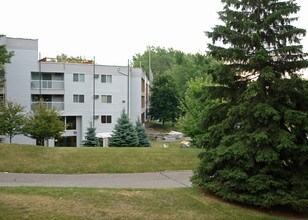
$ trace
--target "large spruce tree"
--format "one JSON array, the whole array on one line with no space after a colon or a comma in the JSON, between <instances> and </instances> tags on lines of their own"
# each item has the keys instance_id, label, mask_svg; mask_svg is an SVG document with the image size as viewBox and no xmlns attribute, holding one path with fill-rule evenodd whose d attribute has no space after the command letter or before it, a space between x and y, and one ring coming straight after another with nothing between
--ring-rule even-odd
<instances>
[{"instance_id":1,"label":"large spruce tree","mask_svg":"<svg viewBox=\"0 0 308 220\"><path fill-rule=\"evenodd\" d=\"M194 182L204 189L229 200L241 202L267 208L278 206L290 207L299 211L308 210L308 170L307 164L308 142L307 138L308 130L308 105L307 81L303 80L298 73L300 69L308 67L308 63L306 59L307 53L303 53L300 43L301 37L305 36L306 31L293 25L297 18L295 14L301 9L294 0L222 0L224 7L219 14L222 25L215 26L207 35L214 41L208 45L210 55L224 63L221 67L212 72L213 82L221 86L207 87L207 99L214 99L219 98L223 101L205 113L203 120L204 132L203 143L207 150L200 155L201 162L194 176Z\"/></svg>"}]
</instances>

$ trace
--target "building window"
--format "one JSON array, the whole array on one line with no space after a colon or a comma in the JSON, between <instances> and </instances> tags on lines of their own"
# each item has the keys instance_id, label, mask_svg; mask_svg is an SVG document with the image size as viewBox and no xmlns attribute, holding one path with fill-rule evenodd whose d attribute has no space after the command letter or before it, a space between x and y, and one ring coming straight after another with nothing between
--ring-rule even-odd
<instances>
[{"instance_id":1,"label":"building window","mask_svg":"<svg viewBox=\"0 0 308 220\"><path fill-rule=\"evenodd\" d=\"M145 90L145 81L142 77L141 82L141 90L144 94Z\"/></svg>"},{"instance_id":2,"label":"building window","mask_svg":"<svg viewBox=\"0 0 308 220\"><path fill-rule=\"evenodd\" d=\"M101 82L104 83L112 83L112 75L101 75Z\"/></svg>"},{"instance_id":3,"label":"building window","mask_svg":"<svg viewBox=\"0 0 308 220\"><path fill-rule=\"evenodd\" d=\"M84 95L78 95L74 94L73 97L73 102L76 103L84 103Z\"/></svg>"},{"instance_id":4,"label":"building window","mask_svg":"<svg viewBox=\"0 0 308 220\"><path fill-rule=\"evenodd\" d=\"M85 80L85 74L81 74L75 73L73 75L73 81L76 82L84 82Z\"/></svg>"},{"instance_id":5,"label":"building window","mask_svg":"<svg viewBox=\"0 0 308 220\"><path fill-rule=\"evenodd\" d=\"M108 115L102 115L101 117L101 121L103 124L108 123L112 123L112 116Z\"/></svg>"},{"instance_id":6,"label":"building window","mask_svg":"<svg viewBox=\"0 0 308 220\"><path fill-rule=\"evenodd\" d=\"M141 96L141 107L144 108L145 108L145 96Z\"/></svg>"},{"instance_id":7,"label":"building window","mask_svg":"<svg viewBox=\"0 0 308 220\"><path fill-rule=\"evenodd\" d=\"M77 127L76 122L76 116L66 116L66 120L65 122L66 126L66 130L76 130Z\"/></svg>"},{"instance_id":8,"label":"building window","mask_svg":"<svg viewBox=\"0 0 308 220\"><path fill-rule=\"evenodd\" d=\"M112 96L110 95L102 95L101 98L101 102L104 103L112 103Z\"/></svg>"}]
</instances>

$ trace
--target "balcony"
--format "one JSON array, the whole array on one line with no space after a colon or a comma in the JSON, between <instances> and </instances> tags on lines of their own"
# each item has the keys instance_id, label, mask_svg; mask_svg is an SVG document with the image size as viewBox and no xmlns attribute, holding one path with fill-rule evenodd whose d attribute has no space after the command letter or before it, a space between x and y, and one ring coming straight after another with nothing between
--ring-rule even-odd
<instances>
[{"instance_id":1,"label":"balcony","mask_svg":"<svg viewBox=\"0 0 308 220\"><path fill-rule=\"evenodd\" d=\"M31 89L44 89L59 90L63 90L64 88L64 81L62 80L31 80ZM40 83L41 81L41 85L40 87Z\"/></svg>"},{"instance_id":2,"label":"balcony","mask_svg":"<svg viewBox=\"0 0 308 220\"><path fill-rule=\"evenodd\" d=\"M48 109L55 108L59 111L63 111L64 109L64 102L44 102L44 104ZM31 108L38 103L36 102L32 102L31 104Z\"/></svg>"}]
</instances>

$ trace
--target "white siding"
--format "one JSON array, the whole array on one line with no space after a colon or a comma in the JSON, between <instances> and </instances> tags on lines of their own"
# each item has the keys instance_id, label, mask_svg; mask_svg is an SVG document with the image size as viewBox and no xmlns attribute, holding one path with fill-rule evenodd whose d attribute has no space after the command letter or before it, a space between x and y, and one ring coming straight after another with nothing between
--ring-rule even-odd
<instances>
[{"instance_id":1,"label":"white siding","mask_svg":"<svg viewBox=\"0 0 308 220\"><path fill-rule=\"evenodd\" d=\"M31 71L37 71L38 67L37 59L38 55L37 47L38 41L36 40L19 39L11 38L6 38L6 46L8 51L13 51L14 55L11 59L11 63L5 65L6 71L6 81L5 92L7 100L11 100L25 106L26 111L30 111L31 107L31 95L30 91L31 87ZM19 135L13 138L13 143L35 144L35 141L29 138Z\"/></svg>"},{"instance_id":2,"label":"white siding","mask_svg":"<svg viewBox=\"0 0 308 220\"><path fill-rule=\"evenodd\" d=\"M25 106L28 112L31 108L31 94L38 95L39 89L31 89L31 72L54 73L64 73L64 89L55 89L57 90L45 89L41 90L42 94L49 95L64 95L64 110L60 112L62 116L77 116L76 130L64 132L63 136L76 136L77 140L77 146L81 146L83 139L88 127L92 125L93 121L93 114L100 117L94 120L94 124L98 133L112 132L118 118L123 110L127 111L129 103L129 115L133 123L146 110L141 108L141 78L143 77L148 82L140 68L131 68L130 73L129 86L128 83L128 66L115 66L84 64L61 63L53 62L38 62L38 55L37 40L6 38L2 38L0 44L6 44L9 51L14 51L14 55L11 64L6 65L7 72L6 79L6 89L5 91L7 99L13 100ZM16 136L13 141L19 143L35 144L35 140L21 136ZM85 78L84 82L73 82L73 73L84 74ZM101 123L101 115L112 115L112 124ZM80 95L84 95L84 103L73 103L73 94ZM101 83L101 75L112 75L112 83ZM101 95L112 95L112 103L101 103ZM55 141L49 140L49 146L53 145ZM98 74L99 78L95 78L94 74ZM100 96L95 100L94 95ZM62 101L59 96L59 100L51 100L54 101ZM129 88L129 101L128 98L128 86Z\"/></svg>"}]
</instances>

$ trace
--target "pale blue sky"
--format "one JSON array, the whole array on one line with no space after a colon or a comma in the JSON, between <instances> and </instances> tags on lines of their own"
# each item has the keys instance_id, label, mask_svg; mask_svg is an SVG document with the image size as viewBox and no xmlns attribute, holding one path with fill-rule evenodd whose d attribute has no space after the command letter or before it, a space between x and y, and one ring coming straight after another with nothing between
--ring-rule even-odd
<instances>
[{"instance_id":1,"label":"pale blue sky","mask_svg":"<svg viewBox=\"0 0 308 220\"><path fill-rule=\"evenodd\" d=\"M165 47L193 53L199 52L204 53L208 41L203 32L210 30L218 21L217 12L222 9L220 0L116 0L55 0L51 1L37 0L6 0L1 2L1 11L0 16L1 24L0 33L10 37L38 39L41 56L54 57L59 54L64 53L68 55L81 56L91 59L95 56L97 63L112 65L127 65L127 60L137 53L142 53L148 45ZM308 30L308 0L297 0L302 9L298 15L300 19L297 26ZM306 52L308 49L308 41L306 36L303 42Z\"/></svg>"}]
</instances>

